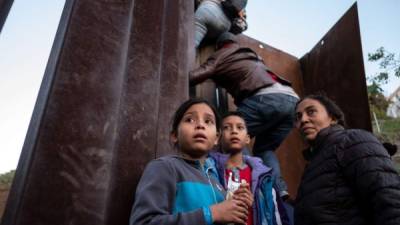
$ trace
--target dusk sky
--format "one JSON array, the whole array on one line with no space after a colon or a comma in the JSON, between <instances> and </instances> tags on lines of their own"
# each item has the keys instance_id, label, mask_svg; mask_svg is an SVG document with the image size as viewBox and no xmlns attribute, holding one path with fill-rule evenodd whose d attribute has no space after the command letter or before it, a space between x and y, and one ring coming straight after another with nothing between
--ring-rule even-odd
<instances>
[{"instance_id":1,"label":"dusk sky","mask_svg":"<svg viewBox=\"0 0 400 225\"><path fill-rule=\"evenodd\" d=\"M16 168L31 116L41 82L65 1L59 0L45 0L29 1L15 0L6 22L0 35L0 150L0 174ZM308 52L352 5L355 0L282 0L278 1L260 0L249 0L247 9L249 29L245 34L295 56L300 57ZM400 0L383 0L379 1L367 0L359 0L358 5L362 44L364 58L365 70L367 75L376 73L377 65L367 61L367 54L373 52L381 46L394 53L400 54ZM391 94L400 84L400 79L391 79L389 84L384 86L385 96Z\"/></svg>"}]
</instances>

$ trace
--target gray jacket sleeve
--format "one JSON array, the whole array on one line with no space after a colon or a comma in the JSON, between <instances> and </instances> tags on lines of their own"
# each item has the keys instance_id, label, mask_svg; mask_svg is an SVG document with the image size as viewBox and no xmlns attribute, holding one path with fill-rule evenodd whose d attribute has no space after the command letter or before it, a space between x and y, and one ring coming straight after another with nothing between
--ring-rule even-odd
<instances>
[{"instance_id":1,"label":"gray jacket sleeve","mask_svg":"<svg viewBox=\"0 0 400 225\"><path fill-rule=\"evenodd\" d=\"M203 214L203 210L201 208L189 212L173 214L173 210L175 198L176 186L177 179L175 170L172 167L167 161L158 159L159 160L154 160L149 163L144 171L136 190L135 199L130 218L130 225L157 225L161 224L166 225L183 225L206 224L205 218Z\"/></svg>"},{"instance_id":2,"label":"gray jacket sleeve","mask_svg":"<svg viewBox=\"0 0 400 225\"><path fill-rule=\"evenodd\" d=\"M362 206L365 207L366 213L373 217L375 225L381 224L390 225L400 224L400 178L386 150L374 136L367 132L357 130L350 132L346 142L348 143L341 155L340 159L346 180L352 188L357 196L362 202Z\"/></svg>"}]
</instances>

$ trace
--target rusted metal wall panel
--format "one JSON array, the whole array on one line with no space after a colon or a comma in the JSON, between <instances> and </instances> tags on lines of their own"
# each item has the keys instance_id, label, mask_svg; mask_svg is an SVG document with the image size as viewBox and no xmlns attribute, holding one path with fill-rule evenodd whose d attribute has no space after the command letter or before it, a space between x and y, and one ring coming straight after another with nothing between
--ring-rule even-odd
<instances>
[{"instance_id":1,"label":"rusted metal wall panel","mask_svg":"<svg viewBox=\"0 0 400 225\"><path fill-rule=\"evenodd\" d=\"M12 0L0 0L0 34L3 26L5 22L11 8L14 1Z\"/></svg>"},{"instance_id":2,"label":"rusted metal wall panel","mask_svg":"<svg viewBox=\"0 0 400 225\"><path fill-rule=\"evenodd\" d=\"M302 94L303 92L302 74L300 64L297 58L281 50L275 48L271 46L259 41L244 35L239 35L239 38L241 45L249 47L255 51L262 57L265 63L271 70L292 82L294 88L297 93Z\"/></svg>"},{"instance_id":3,"label":"rusted metal wall panel","mask_svg":"<svg viewBox=\"0 0 400 225\"><path fill-rule=\"evenodd\" d=\"M344 112L350 128L359 128L371 131L372 130L370 117L363 60L359 24L358 19L357 4L355 3L335 25L330 30L309 53L302 57L300 61L302 66L303 74L303 78L305 94L315 93L321 91L327 94L330 98L334 99Z\"/></svg>"},{"instance_id":4,"label":"rusted metal wall panel","mask_svg":"<svg viewBox=\"0 0 400 225\"><path fill-rule=\"evenodd\" d=\"M282 51L245 35L239 35L239 43L243 46L249 47L255 51L263 58L266 65L276 73L291 81L296 92L302 95L303 91L302 74L300 64L297 58ZM277 151L277 154L281 164L282 174L288 184L289 191L292 196L295 196L297 192L297 188L302 174L305 162L304 161L301 152L305 148L297 131L292 131L287 138L282 144ZM216 104L217 100L215 85L210 79L204 83L196 86L196 96L200 96L205 98ZM228 109L220 109L220 111L235 110L236 106L234 105L232 97L224 91L218 95L220 96L218 102L223 108L226 101ZM197 57L197 66L202 62L206 61L208 57L214 50L214 46L212 45L201 48Z\"/></svg>"},{"instance_id":5,"label":"rusted metal wall panel","mask_svg":"<svg viewBox=\"0 0 400 225\"><path fill-rule=\"evenodd\" d=\"M127 224L136 185L147 162L157 156L174 152L168 140L169 121L177 106L188 97L188 85L187 74L190 63L194 58L194 50L191 36L193 20L193 2L184 0L174 1L162 0L100 1L76 0L67 1L28 132L19 164L2 224L12 225L61 224Z\"/></svg>"},{"instance_id":6,"label":"rusted metal wall panel","mask_svg":"<svg viewBox=\"0 0 400 225\"><path fill-rule=\"evenodd\" d=\"M161 1L136 0L130 44L130 51L128 55L130 62L128 66L126 89L122 106L121 119L120 123L123 127L118 133L125 136L120 138L118 150L118 157L114 157L114 165L111 185L112 189L110 200L113 204L108 203L108 213L107 224L127 224L127 217L130 213L134 192L145 166L149 160L168 154L176 153L169 141L169 134L172 115L181 103L188 98L188 79L187 75L190 67L194 60L194 44L191 32L193 21L193 2L184 0L174 1L165 0ZM149 15L154 18L149 21Z\"/></svg>"}]
</instances>

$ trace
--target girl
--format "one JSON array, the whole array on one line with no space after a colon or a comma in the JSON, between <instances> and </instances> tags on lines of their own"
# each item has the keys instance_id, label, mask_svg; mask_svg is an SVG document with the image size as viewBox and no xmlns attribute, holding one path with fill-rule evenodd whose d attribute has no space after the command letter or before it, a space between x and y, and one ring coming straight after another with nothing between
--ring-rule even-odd
<instances>
[{"instance_id":1,"label":"girl","mask_svg":"<svg viewBox=\"0 0 400 225\"><path fill-rule=\"evenodd\" d=\"M208 152L217 142L219 134L219 118L214 107L204 100L200 99L190 99L182 104L175 113L171 134L171 139L180 154L176 156L167 156L151 161L147 166L138 185L130 220L131 225L153 224L176 225L210 224L217 223L235 223L244 224L247 218L248 209L252 204L252 198L247 186L243 185L235 194L235 198L228 200L224 200L225 192L216 178L215 168L211 160L207 160Z\"/></svg>"}]
</instances>

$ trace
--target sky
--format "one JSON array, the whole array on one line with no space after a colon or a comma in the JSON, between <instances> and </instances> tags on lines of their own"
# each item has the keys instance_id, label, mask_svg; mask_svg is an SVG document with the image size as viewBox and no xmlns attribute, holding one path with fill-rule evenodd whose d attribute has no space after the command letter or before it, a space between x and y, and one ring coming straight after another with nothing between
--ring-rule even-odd
<instances>
[{"instance_id":1,"label":"sky","mask_svg":"<svg viewBox=\"0 0 400 225\"><path fill-rule=\"evenodd\" d=\"M16 168L36 99L65 1L61 0L41 0L31 1L15 0L11 10L0 34L0 174ZM249 28L245 34L299 58L311 50L314 46L352 5L356 0L249 0L247 7L248 22ZM365 69L367 75L375 73L378 65L367 61L367 55L382 46L388 50L400 54L400 1L396 0L358 0L358 8ZM385 96L391 94L400 84L400 79L391 79L390 83L384 86Z\"/></svg>"},{"instance_id":2,"label":"sky","mask_svg":"<svg viewBox=\"0 0 400 225\"><path fill-rule=\"evenodd\" d=\"M367 55L382 46L387 50L395 53L400 54L400 14L398 13L400 9L400 1L396 0L382 0L380 1L368 0L282 0L249 0L246 8L248 17L248 21L249 27L245 34L290 54L296 57L300 58L312 49L349 8L356 2L357 2L364 62L366 76L376 74L379 64L370 62L369 63ZM389 83L383 86L385 96L389 96L400 84L400 78L394 79L393 76Z\"/></svg>"}]
</instances>

